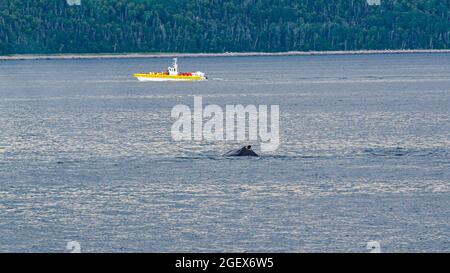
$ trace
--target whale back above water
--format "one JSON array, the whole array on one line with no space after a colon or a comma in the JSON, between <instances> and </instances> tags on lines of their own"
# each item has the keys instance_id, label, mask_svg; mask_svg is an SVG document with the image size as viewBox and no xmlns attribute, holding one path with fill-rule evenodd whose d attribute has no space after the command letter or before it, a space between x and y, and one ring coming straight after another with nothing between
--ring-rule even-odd
<instances>
[{"instance_id":1,"label":"whale back above water","mask_svg":"<svg viewBox=\"0 0 450 273\"><path fill-rule=\"evenodd\" d=\"M259 155L254 152L251 148L251 146L246 146L239 149L233 150L231 150L224 154L224 156L246 156L255 157L259 157Z\"/></svg>"}]
</instances>

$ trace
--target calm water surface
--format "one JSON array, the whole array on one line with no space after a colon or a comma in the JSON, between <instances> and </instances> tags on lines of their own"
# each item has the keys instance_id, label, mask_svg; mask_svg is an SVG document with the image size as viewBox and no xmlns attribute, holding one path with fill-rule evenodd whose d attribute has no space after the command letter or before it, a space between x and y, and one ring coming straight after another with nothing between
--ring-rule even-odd
<instances>
[{"instance_id":1,"label":"calm water surface","mask_svg":"<svg viewBox=\"0 0 450 273\"><path fill-rule=\"evenodd\" d=\"M131 77L134 72L160 70L170 64L170 59L6 61L0 63L0 252L64 252L67 241L80 241L83 252L187 252L258 251L271 252L366 252L366 242L374 240L380 241L383 252L450 251L450 54L416 54L406 55L275 57L181 58L179 62L182 70L200 70L208 73L210 81L194 83L140 83ZM172 122L169 111L177 104L193 105L193 95L202 95L204 104L279 104L281 111L281 144L278 150L254 159L230 159L219 156L224 152L241 144L229 143L173 142L170 133Z\"/></svg>"}]
</instances>

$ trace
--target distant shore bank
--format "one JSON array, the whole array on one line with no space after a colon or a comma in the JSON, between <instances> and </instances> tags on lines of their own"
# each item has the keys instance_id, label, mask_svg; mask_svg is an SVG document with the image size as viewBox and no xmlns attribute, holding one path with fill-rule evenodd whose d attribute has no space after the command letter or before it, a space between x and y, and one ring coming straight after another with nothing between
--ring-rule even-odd
<instances>
[{"instance_id":1,"label":"distant shore bank","mask_svg":"<svg viewBox=\"0 0 450 273\"><path fill-rule=\"evenodd\" d=\"M304 56L327 55L353 55L376 54L406 54L429 53L450 53L450 49L446 49L444 50L370 50L348 51L305 51L273 52L260 52L210 53L131 53L109 54L35 54L23 54L0 56L0 60L41 60L74 59L110 59L133 58L161 58L184 57L241 57L264 56Z\"/></svg>"}]
</instances>

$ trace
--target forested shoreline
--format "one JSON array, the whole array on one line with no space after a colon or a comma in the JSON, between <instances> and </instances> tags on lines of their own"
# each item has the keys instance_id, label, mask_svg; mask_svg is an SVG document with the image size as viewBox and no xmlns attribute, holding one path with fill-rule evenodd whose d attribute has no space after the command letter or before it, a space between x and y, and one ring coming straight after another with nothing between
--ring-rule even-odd
<instances>
[{"instance_id":1,"label":"forested shoreline","mask_svg":"<svg viewBox=\"0 0 450 273\"><path fill-rule=\"evenodd\" d=\"M381 6L369 6L365 0L192 0L82 0L81 6L68 6L65 0L0 0L0 55L15 54L92 53L157 52L272 52L295 51L348 50L419 49L450 49L450 0L383 0Z\"/></svg>"}]
</instances>

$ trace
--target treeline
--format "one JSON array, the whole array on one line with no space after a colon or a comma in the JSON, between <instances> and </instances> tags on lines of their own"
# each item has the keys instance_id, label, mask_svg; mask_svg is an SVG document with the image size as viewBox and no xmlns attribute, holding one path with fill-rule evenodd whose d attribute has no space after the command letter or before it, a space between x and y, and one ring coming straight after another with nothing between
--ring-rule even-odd
<instances>
[{"instance_id":1,"label":"treeline","mask_svg":"<svg viewBox=\"0 0 450 273\"><path fill-rule=\"evenodd\" d=\"M369 6L366 0L150 0L82 0L81 6L69 6L65 0L0 0L0 54L30 53L171 52L238 52L261 51L269 52L282 51L386 49L437 49L450 48L450 0L382 0L382 6Z\"/></svg>"}]
</instances>

